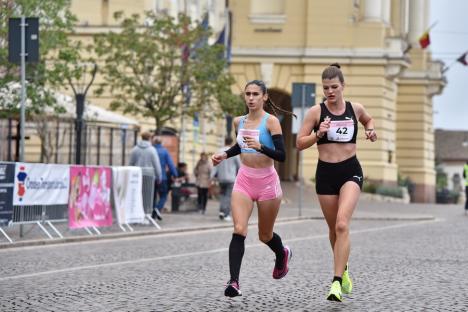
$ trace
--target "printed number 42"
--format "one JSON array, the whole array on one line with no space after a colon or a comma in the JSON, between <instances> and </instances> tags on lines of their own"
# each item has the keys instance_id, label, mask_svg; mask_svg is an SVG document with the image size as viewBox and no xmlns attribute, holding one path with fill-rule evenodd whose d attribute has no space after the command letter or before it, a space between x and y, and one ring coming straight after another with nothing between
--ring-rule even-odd
<instances>
[{"instance_id":1,"label":"printed number 42","mask_svg":"<svg viewBox=\"0 0 468 312\"><path fill-rule=\"evenodd\" d=\"M348 132L347 133L347 128L345 127L341 128L341 127L337 129L336 132L336 133L343 134L347 134Z\"/></svg>"}]
</instances>

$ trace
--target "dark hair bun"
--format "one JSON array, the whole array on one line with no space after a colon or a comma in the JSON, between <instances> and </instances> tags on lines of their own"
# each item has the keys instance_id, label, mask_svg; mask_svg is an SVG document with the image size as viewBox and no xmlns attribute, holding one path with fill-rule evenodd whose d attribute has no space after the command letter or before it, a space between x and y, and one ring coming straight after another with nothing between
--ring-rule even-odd
<instances>
[{"instance_id":1,"label":"dark hair bun","mask_svg":"<svg viewBox=\"0 0 468 312\"><path fill-rule=\"evenodd\" d=\"M337 63L333 63L329 65L335 67L336 67L340 69L342 67Z\"/></svg>"}]
</instances>

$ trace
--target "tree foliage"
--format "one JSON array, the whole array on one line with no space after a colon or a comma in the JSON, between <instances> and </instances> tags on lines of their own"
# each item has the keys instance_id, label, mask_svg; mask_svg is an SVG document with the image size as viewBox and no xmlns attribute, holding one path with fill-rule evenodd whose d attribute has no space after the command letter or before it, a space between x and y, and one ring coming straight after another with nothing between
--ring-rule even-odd
<instances>
[{"instance_id":1,"label":"tree foliage","mask_svg":"<svg viewBox=\"0 0 468 312\"><path fill-rule=\"evenodd\" d=\"M8 83L20 81L20 70L19 65L8 62L8 21L10 17L19 17L23 15L27 17L39 17L39 45L40 61L36 63L29 63L26 68L27 92L29 103L27 110L28 115L33 114L41 114L45 106L55 106L56 110L60 109L51 93L54 86L60 86L64 80L64 72L57 69L59 58L57 51L65 49L71 45L68 36L72 31L73 24L77 19L69 12L70 0L43 1L39 0L8 0L0 2L0 88L5 87ZM13 116L19 112L19 103L2 103L3 115Z\"/></svg>"},{"instance_id":2,"label":"tree foliage","mask_svg":"<svg viewBox=\"0 0 468 312\"><path fill-rule=\"evenodd\" d=\"M238 97L232 94L231 87L234 81L232 77L226 70L225 60L221 57L223 47L218 45L211 46L206 43L211 31L198 22L194 23L185 15L179 15L177 19L166 15L156 15L152 12L146 12L143 17L136 14L126 18L122 12L116 12L114 17L121 27L121 31L95 36L95 52L105 62L101 72L104 77L105 82L99 92L103 92L107 88L112 95L111 109L121 110L125 113L154 118L156 129L161 128L182 114L192 115L196 112L223 113L233 113L240 104Z\"/></svg>"},{"instance_id":3,"label":"tree foliage","mask_svg":"<svg viewBox=\"0 0 468 312\"><path fill-rule=\"evenodd\" d=\"M10 17L39 17L39 49L40 61L36 63L28 63L26 67L26 88L27 92L26 113L28 119L35 122L37 132L41 141L41 161L48 162L53 151L49 147L54 145L49 142L50 136L47 124L54 116L45 116L46 112L61 113L64 109L57 102L54 89L63 87L63 83L70 73L64 63L73 61L62 57L66 54L57 51L74 51L74 60L77 61L79 45L74 45L70 42L69 37L76 19L69 10L71 0L56 0L52 1L34 0L1 0L0 5L0 93L10 94L0 97L0 117L9 117L18 118L20 107L20 93L18 89L18 84L20 80L20 65L8 63L8 22Z\"/></svg>"}]
</instances>

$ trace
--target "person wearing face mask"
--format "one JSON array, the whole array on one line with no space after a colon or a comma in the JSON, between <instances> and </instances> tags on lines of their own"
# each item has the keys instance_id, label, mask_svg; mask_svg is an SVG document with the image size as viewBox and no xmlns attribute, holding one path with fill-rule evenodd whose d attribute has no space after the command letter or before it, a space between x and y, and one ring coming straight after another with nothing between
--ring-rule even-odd
<instances>
[{"instance_id":1,"label":"person wearing face mask","mask_svg":"<svg viewBox=\"0 0 468 312\"><path fill-rule=\"evenodd\" d=\"M307 111L302 125L297 137L296 148L303 151L316 143L319 157L316 172L316 190L322 211L329 228L329 237L334 257L334 275L327 299L334 301L342 301L342 294L349 294L352 289L352 283L347 265L350 252L349 225L362 188L364 175L356 154L356 140L358 132L358 121L364 126L366 139L375 142L377 138L373 120L361 103L345 101L343 95L344 85L344 77L338 63L333 63L322 72L322 83L325 100L319 105L314 106Z\"/></svg>"},{"instance_id":2,"label":"person wearing face mask","mask_svg":"<svg viewBox=\"0 0 468 312\"><path fill-rule=\"evenodd\" d=\"M259 239L264 243L275 253L276 259L272 275L274 279L280 279L287 275L289 269L288 265L292 255L291 249L283 244L280 236L272 230L279 210L282 197L282 192L279 177L274 167L274 160L284 162L286 158L281 126L277 117L269 113L264 109L271 110L276 116L276 110L291 114L291 112L285 111L276 106L270 99L264 81L254 80L247 83L244 89L244 98L248 111L247 115L236 117L233 122L237 133L237 143L228 150L213 155L212 160L214 167L226 159L240 154L241 164L234 185L231 198L231 211L234 227L232 238L229 247L229 256L230 278L225 288L225 296L230 297L240 296L239 277L241 264L245 248L245 240L248 228L248 222L256 201L258 210L258 227Z\"/></svg>"}]
</instances>

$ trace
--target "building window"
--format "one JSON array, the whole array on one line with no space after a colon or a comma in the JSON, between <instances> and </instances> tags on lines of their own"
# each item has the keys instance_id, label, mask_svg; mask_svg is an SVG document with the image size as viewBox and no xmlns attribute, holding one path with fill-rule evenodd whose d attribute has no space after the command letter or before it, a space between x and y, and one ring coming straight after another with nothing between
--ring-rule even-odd
<instances>
[{"instance_id":1,"label":"building window","mask_svg":"<svg viewBox=\"0 0 468 312\"><path fill-rule=\"evenodd\" d=\"M285 23L286 19L285 10L285 0L251 0L250 16L249 16L251 23L268 24L281 24Z\"/></svg>"}]
</instances>

